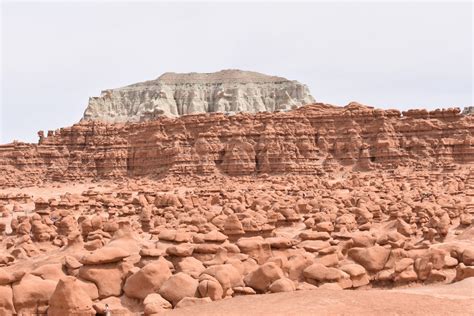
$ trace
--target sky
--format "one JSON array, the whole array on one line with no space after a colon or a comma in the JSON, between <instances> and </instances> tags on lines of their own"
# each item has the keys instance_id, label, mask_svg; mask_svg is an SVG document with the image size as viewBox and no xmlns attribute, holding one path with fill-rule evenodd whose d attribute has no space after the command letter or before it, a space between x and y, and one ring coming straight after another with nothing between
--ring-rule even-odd
<instances>
[{"instance_id":1,"label":"sky","mask_svg":"<svg viewBox=\"0 0 474 316\"><path fill-rule=\"evenodd\" d=\"M243 69L281 76L307 84L317 101L343 106L353 101L381 108L424 108L461 107L473 105L473 6L472 2L399 2L393 3L359 2L314 2L210 3L116 2L22 2L1 0L1 66L0 145L14 140L37 142L37 130L52 130L72 125L80 120L91 96L99 96L101 91L155 78L165 72L212 72L224 69Z\"/></svg>"}]
</instances>

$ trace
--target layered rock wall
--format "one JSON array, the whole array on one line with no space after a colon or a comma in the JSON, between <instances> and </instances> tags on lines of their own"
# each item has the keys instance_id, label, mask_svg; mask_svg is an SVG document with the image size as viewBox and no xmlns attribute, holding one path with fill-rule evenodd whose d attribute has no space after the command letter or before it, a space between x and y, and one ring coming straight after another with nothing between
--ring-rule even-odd
<instances>
[{"instance_id":1,"label":"layered rock wall","mask_svg":"<svg viewBox=\"0 0 474 316\"><path fill-rule=\"evenodd\" d=\"M100 97L91 97L84 115L83 120L98 120L108 122L133 122L150 120L160 116L174 117L189 114L216 112L244 112L253 113L263 111L287 110L314 102L307 86L295 81L291 81L281 77L269 76L255 72L236 70L224 70L214 73L189 73L185 74L165 73L157 79L135 84L120 88L103 91Z\"/></svg>"},{"instance_id":2,"label":"layered rock wall","mask_svg":"<svg viewBox=\"0 0 474 316\"><path fill-rule=\"evenodd\" d=\"M221 173L232 176L263 174L320 174L345 168L359 170L368 170L374 168L393 169L399 167L406 167L451 170L459 165L474 165L474 117L460 114L459 109L451 109L430 111L422 110L412 110L401 113L397 110L381 110L352 103L344 107L339 107L323 104L308 105L289 112L227 115L220 113L189 115L177 118L162 118L142 123L110 124L93 121L84 121L67 128L49 132L46 137L41 131L39 144L14 143L0 146L0 186L11 186L47 180L71 180L91 177L96 178L181 175L206 175Z\"/></svg>"}]
</instances>

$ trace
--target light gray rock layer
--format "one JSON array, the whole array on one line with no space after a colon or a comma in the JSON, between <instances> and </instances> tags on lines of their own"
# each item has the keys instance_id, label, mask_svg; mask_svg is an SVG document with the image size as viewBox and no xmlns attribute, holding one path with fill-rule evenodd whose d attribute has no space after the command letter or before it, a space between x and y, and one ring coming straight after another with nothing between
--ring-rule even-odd
<instances>
[{"instance_id":1,"label":"light gray rock layer","mask_svg":"<svg viewBox=\"0 0 474 316\"><path fill-rule=\"evenodd\" d=\"M171 73L166 73L155 80L147 81L116 89L102 91L101 97L93 97L89 99L89 103L83 117L84 120L98 120L110 122L130 122L146 120L162 115L172 117L189 114L213 112L252 112L286 110L315 102L306 85L280 77L266 75L254 72L235 70L224 70L214 73L189 73L185 74Z\"/></svg>"},{"instance_id":2,"label":"light gray rock layer","mask_svg":"<svg viewBox=\"0 0 474 316\"><path fill-rule=\"evenodd\" d=\"M462 113L464 115L474 115L474 106L466 106L468 107L464 107L464 109Z\"/></svg>"}]
</instances>

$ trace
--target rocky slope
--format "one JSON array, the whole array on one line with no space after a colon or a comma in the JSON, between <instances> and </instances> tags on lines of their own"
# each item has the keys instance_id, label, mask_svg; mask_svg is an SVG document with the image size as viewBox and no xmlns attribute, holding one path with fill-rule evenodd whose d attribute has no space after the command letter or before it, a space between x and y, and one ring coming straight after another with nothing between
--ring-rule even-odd
<instances>
[{"instance_id":1,"label":"rocky slope","mask_svg":"<svg viewBox=\"0 0 474 316\"><path fill-rule=\"evenodd\" d=\"M165 73L157 79L131 85L121 88L103 91L100 97L90 98L83 120L97 120L109 122L121 122L146 120L160 116L177 116L189 114L215 112L251 112L286 110L314 102L314 100L306 86L296 81L291 81L281 77L269 76L254 72L235 70L225 70L214 73L189 73L185 74Z\"/></svg>"},{"instance_id":2,"label":"rocky slope","mask_svg":"<svg viewBox=\"0 0 474 316\"><path fill-rule=\"evenodd\" d=\"M343 108L323 104L308 105L289 112L227 115L220 113L193 115L176 118L162 118L148 122L128 124L109 124L93 121L84 121L71 127L49 132L45 135L41 131L39 144L14 143L0 146L0 186L38 183L48 180L64 181L87 178L109 178L142 176L161 177L169 175L202 175L223 174L232 176L274 174L307 174L320 175L344 168L351 170L394 169L401 167L411 167L417 169L450 171L462 166L472 166L474 162L474 116L460 114L458 109L428 111L424 110L412 110L401 113L397 110L380 110L354 103Z\"/></svg>"}]
</instances>

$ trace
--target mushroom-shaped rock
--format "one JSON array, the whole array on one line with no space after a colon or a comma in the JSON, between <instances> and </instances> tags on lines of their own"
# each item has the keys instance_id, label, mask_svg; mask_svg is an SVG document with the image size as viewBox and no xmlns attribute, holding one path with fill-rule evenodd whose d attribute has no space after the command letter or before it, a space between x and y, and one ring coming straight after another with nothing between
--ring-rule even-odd
<instances>
[{"instance_id":1,"label":"mushroom-shaped rock","mask_svg":"<svg viewBox=\"0 0 474 316\"><path fill-rule=\"evenodd\" d=\"M157 292L165 281L171 276L171 272L169 268L168 264L165 259L161 258L157 260L147 264L141 269L135 273L128 277L123 288L126 295L133 298L143 299L152 293Z\"/></svg>"},{"instance_id":2,"label":"mushroom-shaped rock","mask_svg":"<svg viewBox=\"0 0 474 316\"><path fill-rule=\"evenodd\" d=\"M93 304L89 296L83 289L75 277L68 276L60 280L59 281L49 301L48 315L51 316L74 315L95 315L95 312L92 306Z\"/></svg>"},{"instance_id":3,"label":"mushroom-shaped rock","mask_svg":"<svg viewBox=\"0 0 474 316\"><path fill-rule=\"evenodd\" d=\"M196 294L199 281L184 273L180 272L170 277L167 281L164 282L159 291L159 292L165 299L169 301L175 306L182 299L186 297L194 297Z\"/></svg>"},{"instance_id":4,"label":"mushroom-shaped rock","mask_svg":"<svg viewBox=\"0 0 474 316\"><path fill-rule=\"evenodd\" d=\"M236 214L230 214L226 219L223 226L225 235L237 235L244 234L245 232L242 225L241 221L239 219Z\"/></svg>"},{"instance_id":5,"label":"mushroom-shaped rock","mask_svg":"<svg viewBox=\"0 0 474 316\"><path fill-rule=\"evenodd\" d=\"M275 281L284 277L284 274L280 267L274 262L267 262L258 268L254 271L248 274L244 279L246 285L252 288L261 292L266 291L271 284Z\"/></svg>"}]
</instances>

